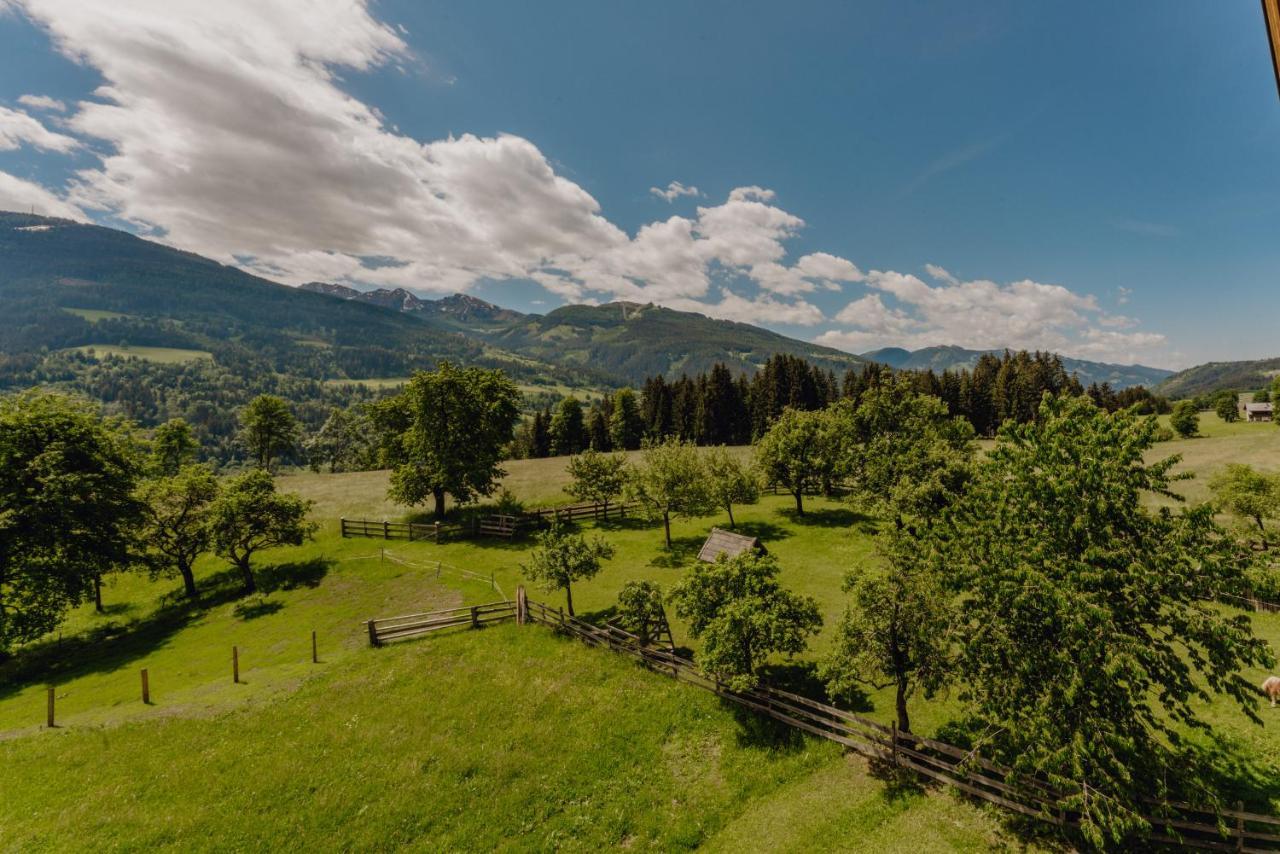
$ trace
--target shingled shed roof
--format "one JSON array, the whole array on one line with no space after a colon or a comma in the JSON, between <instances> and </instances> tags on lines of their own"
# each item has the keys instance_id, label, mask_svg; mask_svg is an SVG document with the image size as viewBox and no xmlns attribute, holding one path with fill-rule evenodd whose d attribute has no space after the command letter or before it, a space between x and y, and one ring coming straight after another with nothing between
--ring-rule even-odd
<instances>
[{"instance_id":1,"label":"shingled shed roof","mask_svg":"<svg viewBox=\"0 0 1280 854\"><path fill-rule=\"evenodd\" d=\"M710 534L699 553L698 559L713 564L722 553L731 559L752 549L763 554L768 551L757 537L751 537L717 528L712 528Z\"/></svg>"}]
</instances>

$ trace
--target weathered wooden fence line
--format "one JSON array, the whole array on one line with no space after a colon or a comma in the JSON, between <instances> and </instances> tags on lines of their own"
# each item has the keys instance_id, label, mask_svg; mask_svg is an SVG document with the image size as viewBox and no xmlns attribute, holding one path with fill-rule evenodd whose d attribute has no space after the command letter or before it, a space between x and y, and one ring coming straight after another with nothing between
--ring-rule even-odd
<instances>
[{"instance_id":1,"label":"weathered wooden fence line","mask_svg":"<svg viewBox=\"0 0 1280 854\"><path fill-rule=\"evenodd\" d=\"M821 738L834 741L870 759L902 767L999 807L1061 827L1078 827L1080 816L1064 806L1066 796L1045 782L1019 774L968 749L912 734L815 700L764 684L750 691L732 691L713 676L702 673L693 662L669 649L645 646L640 638L614 625L599 626L527 598L521 586L514 601L444 611L369 622L370 639L375 645L392 637L408 637L457 626L478 627L484 624L514 619L518 623L538 622L594 646L601 646L634 658L650 669L711 692L724 699ZM1153 813L1145 816L1154 830L1149 839L1159 843L1209 850L1251 852L1280 851L1280 818L1244 811L1243 806L1218 812L1183 803L1150 801Z\"/></svg>"},{"instance_id":2,"label":"weathered wooden fence line","mask_svg":"<svg viewBox=\"0 0 1280 854\"><path fill-rule=\"evenodd\" d=\"M604 520L612 518L626 518L629 511L634 515L639 506L639 502L589 502L530 510L523 513L523 518L533 521L538 524L553 522L571 522L587 518L598 520Z\"/></svg>"},{"instance_id":3,"label":"weathered wooden fence line","mask_svg":"<svg viewBox=\"0 0 1280 854\"><path fill-rule=\"evenodd\" d=\"M379 646L387 641L417 636L440 630L456 627L478 628L482 625L516 618L516 602L503 601L479 605L406 615L396 617L371 619L366 624L371 646Z\"/></svg>"},{"instance_id":4,"label":"weathered wooden fence line","mask_svg":"<svg viewBox=\"0 0 1280 854\"><path fill-rule=\"evenodd\" d=\"M407 522L341 518L340 523L341 537L346 538L372 538L390 540L424 541L438 543L450 540L487 536L511 539L523 531L539 528L557 522L572 522L588 518L598 520L626 517L629 511L634 514L639 502L590 502L525 511L517 514L474 514L465 522Z\"/></svg>"}]
</instances>

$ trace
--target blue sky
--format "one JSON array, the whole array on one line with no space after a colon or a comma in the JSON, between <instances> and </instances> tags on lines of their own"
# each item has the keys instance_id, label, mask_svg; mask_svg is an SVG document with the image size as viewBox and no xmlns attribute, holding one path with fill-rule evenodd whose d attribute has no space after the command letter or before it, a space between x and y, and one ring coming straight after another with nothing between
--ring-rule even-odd
<instances>
[{"instance_id":1,"label":"blue sky","mask_svg":"<svg viewBox=\"0 0 1280 854\"><path fill-rule=\"evenodd\" d=\"M566 301L648 300L763 325L854 351L889 345L1040 346L1083 357L1178 367L1204 360L1280 356L1280 108L1259 7L1253 0L962 4L933 2L758 3L422 2L222 2L0 0L0 207L32 208L122 226L293 284L317 278L366 286L406 286L427 295L464 290L522 310L545 311Z\"/></svg>"}]
</instances>

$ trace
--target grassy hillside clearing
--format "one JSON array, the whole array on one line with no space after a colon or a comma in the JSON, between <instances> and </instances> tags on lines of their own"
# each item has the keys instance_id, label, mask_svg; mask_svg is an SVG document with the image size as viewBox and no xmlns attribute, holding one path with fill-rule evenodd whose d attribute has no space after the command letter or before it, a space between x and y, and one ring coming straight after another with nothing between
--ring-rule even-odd
<instances>
[{"instance_id":1,"label":"grassy hillside clearing","mask_svg":"<svg viewBox=\"0 0 1280 854\"><path fill-rule=\"evenodd\" d=\"M95 323L101 320L120 319L130 318L130 315L112 311L92 309L87 309L64 307L63 310L90 322Z\"/></svg>"},{"instance_id":2,"label":"grassy hillside clearing","mask_svg":"<svg viewBox=\"0 0 1280 854\"><path fill-rule=\"evenodd\" d=\"M212 358L211 353L202 350L144 346L122 346L103 344L94 344L69 348L69 350L92 355L99 359L103 359L112 356L123 358L134 358L164 364L179 364Z\"/></svg>"}]
</instances>

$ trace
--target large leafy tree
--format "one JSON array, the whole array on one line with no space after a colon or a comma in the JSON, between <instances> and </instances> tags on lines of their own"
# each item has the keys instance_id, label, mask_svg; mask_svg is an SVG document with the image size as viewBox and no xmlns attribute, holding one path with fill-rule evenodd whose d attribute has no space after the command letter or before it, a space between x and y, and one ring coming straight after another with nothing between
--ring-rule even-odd
<instances>
[{"instance_id":1,"label":"large leafy tree","mask_svg":"<svg viewBox=\"0 0 1280 854\"><path fill-rule=\"evenodd\" d=\"M181 419L171 419L155 429L151 443L151 461L153 470L161 476L173 476L184 466L196 460L200 446L193 430L187 422Z\"/></svg>"},{"instance_id":2,"label":"large leafy tree","mask_svg":"<svg viewBox=\"0 0 1280 854\"><path fill-rule=\"evenodd\" d=\"M366 470L375 466L377 449L372 424L367 414L360 408L343 409L335 407L319 430L305 442L306 457L313 470L319 471L322 466L327 466L330 472Z\"/></svg>"},{"instance_id":3,"label":"large leafy tree","mask_svg":"<svg viewBox=\"0 0 1280 854\"><path fill-rule=\"evenodd\" d=\"M958 671L971 729L988 754L1020 772L1040 776L1069 794L1066 808L1079 814L1086 840L1100 846L1147 828L1139 813L1147 796L1213 801L1205 765L1182 754L1186 730L1207 729L1200 705L1216 694L1226 696L1256 720L1257 691L1241 671L1272 663L1270 648L1253 634L1248 618L1206 601L1218 590L1239 586L1245 566L1240 551L1214 522L1212 507L1147 509L1144 495L1169 495L1174 457L1150 464L1143 459L1156 437L1157 421L1127 412L1107 414L1082 397L1045 399L1036 422L1003 427L998 445L981 462L963 500L954 504L944 524L935 525L938 564L961 590Z\"/></svg>"},{"instance_id":4,"label":"large leafy tree","mask_svg":"<svg viewBox=\"0 0 1280 854\"><path fill-rule=\"evenodd\" d=\"M759 499L760 490L759 479L755 471L721 446L704 451L703 461L708 487L717 505L726 510L731 528L737 528L732 509L734 504L755 504Z\"/></svg>"},{"instance_id":5,"label":"large leafy tree","mask_svg":"<svg viewBox=\"0 0 1280 854\"><path fill-rule=\"evenodd\" d=\"M633 580L625 583L619 591L617 609L617 620L623 627L639 637L641 644L647 646L653 641L655 633L665 624L666 618L663 606L663 596L660 586L654 582L645 580Z\"/></svg>"},{"instance_id":6,"label":"large leafy tree","mask_svg":"<svg viewBox=\"0 0 1280 854\"><path fill-rule=\"evenodd\" d=\"M254 398L240 413L241 439L259 467L269 471L274 461L297 448L302 429L286 401L276 396L264 394Z\"/></svg>"},{"instance_id":7,"label":"large leafy tree","mask_svg":"<svg viewBox=\"0 0 1280 854\"><path fill-rule=\"evenodd\" d=\"M1199 417L1196 405L1192 400L1181 400L1174 405L1170 418L1170 425L1177 435L1183 438L1190 438L1196 436L1199 431Z\"/></svg>"},{"instance_id":8,"label":"large leafy tree","mask_svg":"<svg viewBox=\"0 0 1280 854\"><path fill-rule=\"evenodd\" d=\"M699 562L672 588L671 595L678 616L688 621L690 634L702 642L696 658L701 668L717 677L734 690L747 690L758 685L760 672L770 655L779 653L791 655L804 651L809 637L820 629L822 622L816 601L811 597L799 595L783 588L778 580L779 566L774 556L747 552L732 558L721 557L714 564Z\"/></svg>"},{"instance_id":9,"label":"large leafy tree","mask_svg":"<svg viewBox=\"0 0 1280 854\"><path fill-rule=\"evenodd\" d=\"M578 500L603 503L607 514L608 504L624 492L627 481L627 465L625 456L618 453L604 453L591 449L570 458L567 469L570 479L565 491Z\"/></svg>"},{"instance_id":10,"label":"large leafy tree","mask_svg":"<svg viewBox=\"0 0 1280 854\"><path fill-rule=\"evenodd\" d=\"M122 423L104 420L90 404L58 394L32 392L0 399L0 652L40 636L55 627L69 608L94 595L103 572L133 564L142 507L134 492L142 462L137 444Z\"/></svg>"},{"instance_id":11,"label":"large leafy tree","mask_svg":"<svg viewBox=\"0 0 1280 854\"><path fill-rule=\"evenodd\" d=\"M820 665L820 673L832 697L850 698L868 687L875 689L894 687L897 725L901 731L911 732L908 699L920 689L927 697L949 681L951 661L952 594L948 592L936 571L925 561L920 561L916 539L901 529L893 529L880 537L879 546L888 566L882 571L851 571L845 582L853 600L836 631L834 645Z\"/></svg>"},{"instance_id":12,"label":"large leafy tree","mask_svg":"<svg viewBox=\"0 0 1280 854\"><path fill-rule=\"evenodd\" d=\"M610 558L614 552L613 547L601 537L588 538L560 526L553 527L537 535L537 547L531 552L529 563L522 566L525 578L549 591L564 589L566 597L567 609L570 616L575 615L571 587L574 582L592 578L600 571L603 560Z\"/></svg>"},{"instance_id":13,"label":"large leafy tree","mask_svg":"<svg viewBox=\"0 0 1280 854\"><path fill-rule=\"evenodd\" d=\"M820 482L827 462L821 452L825 423L828 416L820 411L804 411L796 409L785 409L756 445L756 466L770 482L784 487L794 496L797 515L804 515L803 492Z\"/></svg>"},{"instance_id":14,"label":"large leafy tree","mask_svg":"<svg viewBox=\"0 0 1280 854\"><path fill-rule=\"evenodd\" d=\"M279 493L269 472L258 469L228 480L209 512L209 525L215 554L231 562L240 572L245 592L252 593L257 588L252 566L252 557L261 550L286 545L300 545L314 535L317 525L306 518L313 503L291 494Z\"/></svg>"},{"instance_id":15,"label":"large leafy tree","mask_svg":"<svg viewBox=\"0 0 1280 854\"><path fill-rule=\"evenodd\" d=\"M628 492L642 504L651 517L659 517L663 520L666 548L671 549L670 518L674 516L688 518L710 514L716 505L708 484L698 449L692 442L684 442L671 438L664 442L647 446L643 452L640 464L632 470L628 482Z\"/></svg>"},{"instance_id":16,"label":"large leafy tree","mask_svg":"<svg viewBox=\"0 0 1280 854\"><path fill-rule=\"evenodd\" d=\"M1260 544L1264 550L1268 546L1266 521L1280 516L1280 475L1258 471L1246 464L1229 464L1211 479L1210 487L1219 506L1257 529Z\"/></svg>"},{"instance_id":17,"label":"large leafy tree","mask_svg":"<svg viewBox=\"0 0 1280 854\"><path fill-rule=\"evenodd\" d=\"M394 501L411 506L433 499L436 519L444 519L446 493L460 504L492 493L504 472L499 464L519 416L520 391L501 371L476 368L459 368L444 362L436 371L416 373L400 394L371 406L371 414L383 437L383 452L393 469L389 494Z\"/></svg>"},{"instance_id":18,"label":"large leafy tree","mask_svg":"<svg viewBox=\"0 0 1280 854\"><path fill-rule=\"evenodd\" d=\"M946 406L939 398L914 391L904 380L892 379L867 390L849 416L839 419L849 436L849 471L855 488L864 502L901 528L926 525L961 493L971 471L974 429L967 421L949 416Z\"/></svg>"},{"instance_id":19,"label":"large leafy tree","mask_svg":"<svg viewBox=\"0 0 1280 854\"><path fill-rule=\"evenodd\" d=\"M144 482L138 493L144 507L143 539L148 549L147 559L155 573L175 572L182 578L186 595L192 599L197 596L193 567L195 560L210 549L212 536L209 524L211 507L218 494L218 481L207 466L193 464L184 466L172 475L158 477Z\"/></svg>"},{"instance_id":20,"label":"large leafy tree","mask_svg":"<svg viewBox=\"0 0 1280 854\"><path fill-rule=\"evenodd\" d=\"M1226 423L1233 423L1239 419L1239 411L1238 396L1235 391L1226 390L1217 394L1213 401L1215 413Z\"/></svg>"}]
</instances>

